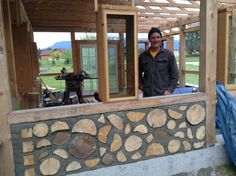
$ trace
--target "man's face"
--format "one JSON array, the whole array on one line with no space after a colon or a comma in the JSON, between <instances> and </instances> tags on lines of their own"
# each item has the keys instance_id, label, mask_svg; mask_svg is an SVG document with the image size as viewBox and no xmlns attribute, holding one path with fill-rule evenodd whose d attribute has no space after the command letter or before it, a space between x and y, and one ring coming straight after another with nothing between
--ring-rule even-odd
<instances>
[{"instance_id":1,"label":"man's face","mask_svg":"<svg viewBox=\"0 0 236 176\"><path fill-rule=\"evenodd\" d=\"M152 34L151 35L149 39L149 41L151 45L151 47L157 48L161 46L161 37L159 33L157 32L156 32Z\"/></svg>"}]
</instances>

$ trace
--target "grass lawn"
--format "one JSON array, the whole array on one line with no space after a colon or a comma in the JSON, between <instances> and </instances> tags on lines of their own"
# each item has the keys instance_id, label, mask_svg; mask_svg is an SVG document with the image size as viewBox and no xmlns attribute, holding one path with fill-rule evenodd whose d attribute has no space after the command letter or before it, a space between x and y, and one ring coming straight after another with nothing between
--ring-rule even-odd
<instances>
[{"instance_id":1,"label":"grass lawn","mask_svg":"<svg viewBox=\"0 0 236 176\"><path fill-rule=\"evenodd\" d=\"M216 166L216 171L217 175L222 176L236 176L236 167L232 164L228 165L225 165L217 167Z\"/></svg>"}]
</instances>

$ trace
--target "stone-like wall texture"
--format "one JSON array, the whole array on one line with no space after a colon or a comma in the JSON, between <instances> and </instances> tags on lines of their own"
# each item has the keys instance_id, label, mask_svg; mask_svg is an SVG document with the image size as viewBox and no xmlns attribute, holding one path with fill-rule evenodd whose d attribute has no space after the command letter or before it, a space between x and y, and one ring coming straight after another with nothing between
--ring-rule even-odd
<instances>
[{"instance_id":1,"label":"stone-like wall texture","mask_svg":"<svg viewBox=\"0 0 236 176\"><path fill-rule=\"evenodd\" d=\"M49 120L37 122L23 123L11 125L11 131L13 139L13 144L15 167L15 172L17 176L53 175L59 176L109 166L127 163L184 152L201 148L206 147L206 127L205 123L206 115L206 107L205 102L198 102L196 103L182 104L124 111L64 118L65 119Z\"/></svg>"}]
</instances>

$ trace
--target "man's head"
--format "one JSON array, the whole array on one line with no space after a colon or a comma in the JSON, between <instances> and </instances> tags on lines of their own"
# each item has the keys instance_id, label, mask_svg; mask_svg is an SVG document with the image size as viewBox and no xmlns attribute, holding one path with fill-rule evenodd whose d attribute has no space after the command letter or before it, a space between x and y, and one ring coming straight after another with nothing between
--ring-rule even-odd
<instances>
[{"instance_id":1,"label":"man's head","mask_svg":"<svg viewBox=\"0 0 236 176\"><path fill-rule=\"evenodd\" d=\"M160 47L161 47L162 43L161 39L162 37L161 31L157 28L151 28L151 29L148 34L148 38L151 45L151 48L156 49Z\"/></svg>"},{"instance_id":2,"label":"man's head","mask_svg":"<svg viewBox=\"0 0 236 176\"><path fill-rule=\"evenodd\" d=\"M162 36L162 34L159 28L152 27L149 32L148 35L148 39L150 40L151 35L154 33L159 33L161 38Z\"/></svg>"}]
</instances>

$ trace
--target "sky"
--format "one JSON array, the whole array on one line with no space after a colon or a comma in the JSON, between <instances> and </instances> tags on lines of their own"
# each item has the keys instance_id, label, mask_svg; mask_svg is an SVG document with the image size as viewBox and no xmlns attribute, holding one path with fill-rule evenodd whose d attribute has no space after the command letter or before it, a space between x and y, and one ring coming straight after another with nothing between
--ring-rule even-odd
<instances>
[{"instance_id":1,"label":"sky","mask_svg":"<svg viewBox=\"0 0 236 176\"><path fill-rule=\"evenodd\" d=\"M37 44L37 48L46 48L53 45L55 43L61 41L69 41L71 40L70 33L66 32L38 32L34 32L34 42L38 43Z\"/></svg>"},{"instance_id":2,"label":"sky","mask_svg":"<svg viewBox=\"0 0 236 176\"><path fill-rule=\"evenodd\" d=\"M34 42L38 43L37 44L37 48L39 48L41 49L49 47L53 45L54 43L62 41L71 41L70 33L68 32L34 32ZM138 35L139 38L147 38L147 34L143 33ZM80 33L76 33L75 36L76 39L80 38L80 37L84 35ZM179 36L174 36L175 38L175 40L179 40Z\"/></svg>"}]
</instances>

